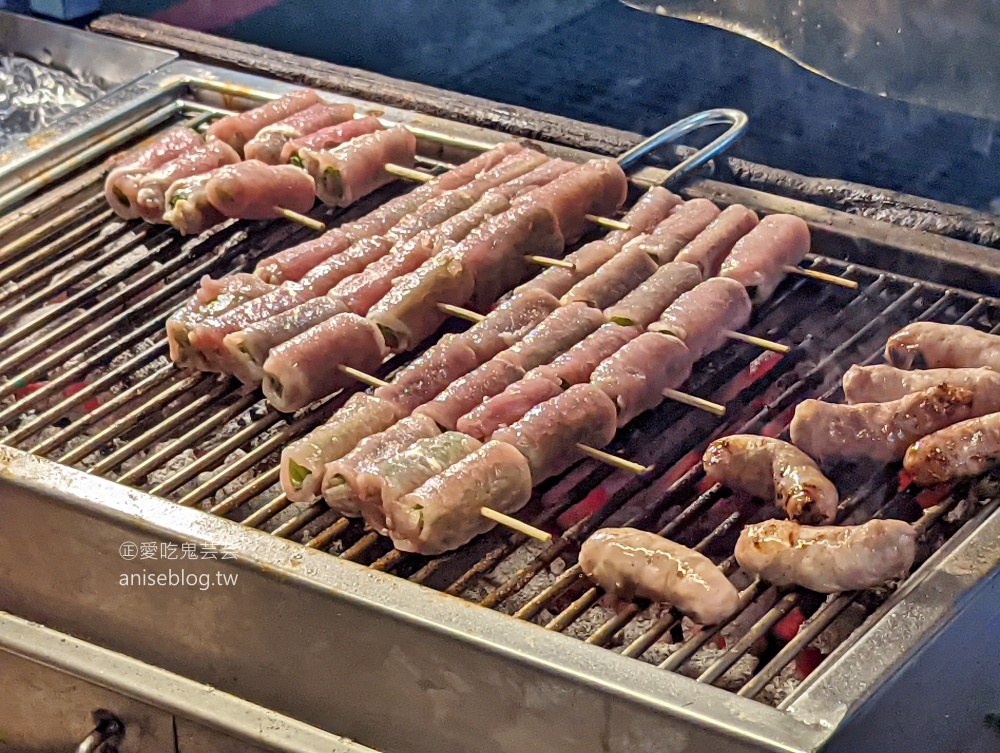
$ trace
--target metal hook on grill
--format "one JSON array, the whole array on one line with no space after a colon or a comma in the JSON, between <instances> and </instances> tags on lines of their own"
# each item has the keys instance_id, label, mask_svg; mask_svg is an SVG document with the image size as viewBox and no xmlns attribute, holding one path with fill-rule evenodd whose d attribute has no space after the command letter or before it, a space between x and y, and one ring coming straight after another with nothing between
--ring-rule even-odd
<instances>
[{"instance_id":1,"label":"metal hook on grill","mask_svg":"<svg viewBox=\"0 0 1000 753\"><path fill-rule=\"evenodd\" d=\"M706 146L696 151L668 171L666 178L661 182L664 185L687 174L722 153L744 134L749 122L748 116L744 112L729 108L716 108L693 114L670 125L620 155L617 160L622 168L627 170L643 157L664 144L672 143L686 135L702 128L718 125L729 124L729 128Z\"/></svg>"}]
</instances>

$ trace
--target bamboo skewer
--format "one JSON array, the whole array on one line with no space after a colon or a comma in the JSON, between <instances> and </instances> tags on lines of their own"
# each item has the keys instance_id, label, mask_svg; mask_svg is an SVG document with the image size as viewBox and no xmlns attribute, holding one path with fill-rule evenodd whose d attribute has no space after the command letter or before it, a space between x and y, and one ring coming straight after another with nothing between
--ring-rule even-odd
<instances>
[{"instance_id":1,"label":"bamboo skewer","mask_svg":"<svg viewBox=\"0 0 1000 753\"><path fill-rule=\"evenodd\" d=\"M576 448L590 457L623 470L640 475L650 470L650 467L644 466L638 463L624 459L614 455L592 447L577 443Z\"/></svg>"},{"instance_id":2,"label":"bamboo skewer","mask_svg":"<svg viewBox=\"0 0 1000 753\"><path fill-rule=\"evenodd\" d=\"M536 527L488 507L482 507L480 511L482 516L507 527L544 543L550 542L552 538L551 534Z\"/></svg>"},{"instance_id":3,"label":"bamboo skewer","mask_svg":"<svg viewBox=\"0 0 1000 753\"><path fill-rule=\"evenodd\" d=\"M779 343L754 336L730 330L727 330L724 334L729 339L754 345L763 349L782 354L786 354L791 351L789 346Z\"/></svg>"},{"instance_id":4,"label":"bamboo skewer","mask_svg":"<svg viewBox=\"0 0 1000 753\"><path fill-rule=\"evenodd\" d=\"M628 223L613 219L590 214L584 215L585 219L605 228L614 230L627 231L631 229L631 227Z\"/></svg>"},{"instance_id":5,"label":"bamboo skewer","mask_svg":"<svg viewBox=\"0 0 1000 753\"><path fill-rule=\"evenodd\" d=\"M786 265L782 267L783 271L790 274L796 274L842 287L854 290L858 289L858 282L834 275L796 266Z\"/></svg>"},{"instance_id":6,"label":"bamboo skewer","mask_svg":"<svg viewBox=\"0 0 1000 753\"><path fill-rule=\"evenodd\" d=\"M711 401L672 389L666 389L661 394L666 398L711 413L717 416L724 416L726 411L725 406Z\"/></svg>"},{"instance_id":7,"label":"bamboo skewer","mask_svg":"<svg viewBox=\"0 0 1000 753\"><path fill-rule=\"evenodd\" d=\"M386 381L346 365L339 365L338 367L341 372L373 388L385 387L390 384Z\"/></svg>"},{"instance_id":8,"label":"bamboo skewer","mask_svg":"<svg viewBox=\"0 0 1000 753\"><path fill-rule=\"evenodd\" d=\"M533 255L529 255L525 257L528 261L541 266L550 267L558 267L568 269L575 269L575 265L571 262L565 260Z\"/></svg>"},{"instance_id":9,"label":"bamboo skewer","mask_svg":"<svg viewBox=\"0 0 1000 753\"><path fill-rule=\"evenodd\" d=\"M275 211L288 219L311 229L317 232L325 232L326 226L323 222L316 220L298 212L280 207L274 207Z\"/></svg>"},{"instance_id":10,"label":"bamboo skewer","mask_svg":"<svg viewBox=\"0 0 1000 753\"><path fill-rule=\"evenodd\" d=\"M438 309L445 313L471 322L476 323L483 321L486 317L476 312L446 303L437 303Z\"/></svg>"}]
</instances>

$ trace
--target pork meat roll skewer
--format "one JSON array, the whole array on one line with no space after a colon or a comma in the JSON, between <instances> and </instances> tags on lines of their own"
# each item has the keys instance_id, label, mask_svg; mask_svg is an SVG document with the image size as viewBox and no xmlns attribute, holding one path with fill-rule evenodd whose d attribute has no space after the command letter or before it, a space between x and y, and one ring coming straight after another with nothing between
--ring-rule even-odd
<instances>
[{"instance_id":1,"label":"pork meat roll skewer","mask_svg":"<svg viewBox=\"0 0 1000 753\"><path fill-rule=\"evenodd\" d=\"M488 361L507 348L518 342L559 307L558 300L550 294L537 290L532 290L512 295L502 302L483 319L464 332L461 337L472 348L480 362Z\"/></svg>"},{"instance_id":2,"label":"pork meat roll skewer","mask_svg":"<svg viewBox=\"0 0 1000 753\"><path fill-rule=\"evenodd\" d=\"M831 526L809 527L793 521L771 520L748 526L741 533L735 548L736 559L743 569L778 586L798 585L820 593L833 593L871 588L908 575L915 556L916 532L911 525L902 521L877 519L858 526Z\"/></svg>"},{"instance_id":3,"label":"pork meat roll skewer","mask_svg":"<svg viewBox=\"0 0 1000 753\"><path fill-rule=\"evenodd\" d=\"M810 399L797 405L790 427L791 439L794 444L818 461L833 459L873 460L886 463L902 459L908 447L919 439L955 423L998 410L1000 406L985 400L976 401L976 393L970 389L943 384L907 395L898 400L885 403L864 403L852 405L832 404Z\"/></svg>"},{"instance_id":4,"label":"pork meat roll skewer","mask_svg":"<svg viewBox=\"0 0 1000 753\"><path fill-rule=\"evenodd\" d=\"M657 322L648 327L652 331L672 335L683 341L691 352L693 360L698 360L722 346L727 341L727 332L739 330L747 324L752 312L752 305L744 287L734 280L716 277L708 279L681 295L666 309Z\"/></svg>"},{"instance_id":5,"label":"pork meat roll skewer","mask_svg":"<svg viewBox=\"0 0 1000 753\"><path fill-rule=\"evenodd\" d=\"M307 148L317 152L333 149L357 137L376 131L386 129L376 117L366 116L361 118L350 119L293 139L285 143L282 148L279 163L287 163L302 167L303 163L298 154L300 149Z\"/></svg>"},{"instance_id":6,"label":"pork meat roll skewer","mask_svg":"<svg viewBox=\"0 0 1000 753\"><path fill-rule=\"evenodd\" d=\"M479 365L476 354L459 335L445 335L434 345L394 375L390 383L375 390L374 395L392 405L400 418L409 415L418 407L431 400L455 380L471 371Z\"/></svg>"},{"instance_id":7,"label":"pork meat roll skewer","mask_svg":"<svg viewBox=\"0 0 1000 753\"><path fill-rule=\"evenodd\" d=\"M341 458L327 464L322 484L323 498L332 509L347 517L361 517L363 500L359 492L372 487L362 487L359 483L360 476L376 467L381 462L396 455L414 444L418 440L436 436L441 433L433 421L421 416L407 417L381 431L360 441L355 448Z\"/></svg>"},{"instance_id":8,"label":"pork meat roll skewer","mask_svg":"<svg viewBox=\"0 0 1000 753\"><path fill-rule=\"evenodd\" d=\"M908 448L904 457L904 467L914 482L921 485L933 485L982 474L994 467L1000 462L1000 413L994 413L957 423L921 438Z\"/></svg>"},{"instance_id":9,"label":"pork meat roll skewer","mask_svg":"<svg viewBox=\"0 0 1000 753\"><path fill-rule=\"evenodd\" d=\"M291 502L309 502L319 497L326 465L344 456L367 437L385 430L395 422L397 416L391 405L365 393L355 393L327 422L300 439L286 446L281 455L279 477L283 491Z\"/></svg>"},{"instance_id":10,"label":"pork meat roll skewer","mask_svg":"<svg viewBox=\"0 0 1000 753\"><path fill-rule=\"evenodd\" d=\"M625 601L641 598L660 603L667 603L699 624L710 625L722 622L739 610L739 593L717 566L699 552L652 533L631 528L608 528L597 531L582 544L579 561L581 568L588 577L607 592Z\"/></svg>"},{"instance_id":11,"label":"pork meat roll skewer","mask_svg":"<svg viewBox=\"0 0 1000 753\"><path fill-rule=\"evenodd\" d=\"M656 263L640 249L621 250L593 273L573 286L561 299L561 303L583 302L595 308L604 309L620 300L654 274L658 269Z\"/></svg>"},{"instance_id":12,"label":"pork meat roll skewer","mask_svg":"<svg viewBox=\"0 0 1000 753\"><path fill-rule=\"evenodd\" d=\"M577 444L599 449L611 442L616 432L616 413L614 404L602 391L589 384L579 384L571 387L557 396L532 408L517 422L494 433L491 439L511 444L524 455L530 468L532 483L537 484L564 471L584 456Z\"/></svg>"},{"instance_id":13,"label":"pork meat roll skewer","mask_svg":"<svg viewBox=\"0 0 1000 753\"><path fill-rule=\"evenodd\" d=\"M525 289L539 289L558 297L565 295L574 285L593 273L602 265L612 258L632 236L630 231L614 231L607 234L604 239L586 244L566 257L572 268L550 267L519 287L515 292ZM623 221L636 228L648 227L650 222L664 218L676 206L669 191L661 193L656 189L650 189L623 218Z\"/></svg>"},{"instance_id":14,"label":"pork meat roll skewer","mask_svg":"<svg viewBox=\"0 0 1000 753\"><path fill-rule=\"evenodd\" d=\"M182 235L196 235L226 220L225 216L208 201L207 185L215 174L215 170L178 180L172 184L165 194L166 210L163 215L163 220L172 226Z\"/></svg>"},{"instance_id":15,"label":"pork meat roll skewer","mask_svg":"<svg viewBox=\"0 0 1000 753\"><path fill-rule=\"evenodd\" d=\"M808 225L798 217L786 214L767 216L734 245L732 251L722 264L720 275L737 281L744 285L753 300L758 303L768 300L786 275L785 267L798 265L809 251L811 239Z\"/></svg>"},{"instance_id":16,"label":"pork meat roll skewer","mask_svg":"<svg viewBox=\"0 0 1000 753\"><path fill-rule=\"evenodd\" d=\"M641 328L636 326L625 326L610 322L600 327L546 365L538 366L530 371L529 375L541 374L565 387L589 381L598 365L642 333Z\"/></svg>"},{"instance_id":17,"label":"pork meat roll skewer","mask_svg":"<svg viewBox=\"0 0 1000 753\"><path fill-rule=\"evenodd\" d=\"M105 181L104 192L106 200L115 213L126 220L139 217L140 211L136 201L141 179L153 171L202 145L202 138L198 133L188 127L178 127L169 130L150 144L130 152L124 159L111 169Z\"/></svg>"},{"instance_id":18,"label":"pork meat roll skewer","mask_svg":"<svg viewBox=\"0 0 1000 753\"><path fill-rule=\"evenodd\" d=\"M646 191L635 203L621 220L629 226L629 230L611 230L603 240L619 249L640 235L651 231L673 212L685 203L679 196L660 186L655 186Z\"/></svg>"},{"instance_id":19,"label":"pork meat roll skewer","mask_svg":"<svg viewBox=\"0 0 1000 753\"><path fill-rule=\"evenodd\" d=\"M675 208L668 217L658 224L650 233L639 236L630 242L647 253L660 265L673 261L681 250L690 243L719 216L720 210L708 199L693 199Z\"/></svg>"},{"instance_id":20,"label":"pork meat roll skewer","mask_svg":"<svg viewBox=\"0 0 1000 753\"><path fill-rule=\"evenodd\" d=\"M493 358L466 375L454 381L435 398L416 409L413 413L429 416L440 426L453 431L459 419L491 396L501 393L505 388L521 379L525 374L524 370L499 358Z\"/></svg>"},{"instance_id":21,"label":"pork meat roll skewer","mask_svg":"<svg viewBox=\"0 0 1000 753\"><path fill-rule=\"evenodd\" d=\"M237 306L250 299L262 295L272 287L250 274L234 274L217 281L207 278L203 279L201 289L178 311L168 318L166 326L170 359L179 366L208 370L209 365L206 359L189 341L191 331L202 322ZM207 286L212 292L206 291Z\"/></svg>"},{"instance_id":22,"label":"pork meat roll skewer","mask_svg":"<svg viewBox=\"0 0 1000 753\"><path fill-rule=\"evenodd\" d=\"M755 213L742 205L736 204L727 208L703 231L677 254L676 260L691 263L698 266L703 278L707 279L717 274L726 256L730 253L737 242L757 225L758 219Z\"/></svg>"},{"instance_id":23,"label":"pork meat roll skewer","mask_svg":"<svg viewBox=\"0 0 1000 753\"><path fill-rule=\"evenodd\" d=\"M278 122L295 113L320 103L321 99L316 92L306 89L298 91L242 113L225 117L212 124L207 131L207 139L212 140L218 139L226 143L242 155L244 147L264 127Z\"/></svg>"},{"instance_id":24,"label":"pork meat roll skewer","mask_svg":"<svg viewBox=\"0 0 1000 753\"><path fill-rule=\"evenodd\" d=\"M360 136L332 150L317 152L308 148L299 148L298 155L304 168L316 181L316 196L326 205L344 207L349 206L362 197L393 181L396 177L385 171L385 164L392 164L413 168L416 149L416 139L409 130L400 125L386 130L380 130Z\"/></svg>"},{"instance_id":25,"label":"pork meat roll skewer","mask_svg":"<svg viewBox=\"0 0 1000 753\"><path fill-rule=\"evenodd\" d=\"M485 442L499 429L514 423L519 420L532 408L562 393L563 389L558 382L539 374L527 376L510 385L502 392L489 398L457 421L455 429Z\"/></svg>"},{"instance_id":26,"label":"pork meat roll skewer","mask_svg":"<svg viewBox=\"0 0 1000 753\"><path fill-rule=\"evenodd\" d=\"M282 217L280 208L302 213L309 211L314 203L314 187L312 179L300 170L290 165L268 165L255 160L247 160L238 164L217 169L211 173L212 177L205 186L208 200L225 217L248 219L269 219Z\"/></svg>"},{"instance_id":27,"label":"pork meat roll skewer","mask_svg":"<svg viewBox=\"0 0 1000 753\"><path fill-rule=\"evenodd\" d=\"M302 136L353 119L355 112L354 106L349 104L331 105L320 103L294 113L275 123L263 127L244 147L244 154L247 159L255 159L270 165L282 164L283 149L289 142Z\"/></svg>"},{"instance_id":28,"label":"pork meat roll skewer","mask_svg":"<svg viewBox=\"0 0 1000 753\"><path fill-rule=\"evenodd\" d=\"M413 491L429 480L480 448L482 443L471 437L457 432L446 432L438 435L418 440L406 449L385 459L373 466L369 465L357 477L362 515L369 526L381 535L388 535L385 512L385 506L394 505L399 498Z\"/></svg>"},{"instance_id":29,"label":"pork meat roll skewer","mask_svg":"<svg viewBox=\"0 0 1000 753\"><path fill-rule=\"evenodd\" d=\"M590 226L585 215L612 216L624 202L627 196L628 178L615 160L606 158L591 159L563 175L530 196L519 200L535 206L543 206L555 216L559 231L568 244L579 239Z\"/></svg>"},{"instance_id":30,"label":"pork meat roll skewer","mask_svg":"<svg viewBox=\"0 0 1000 753\"><path fill-rule=\"evenodd\" d=\"M216 141L199 146L145 175L139 182L139 189L136 195L136 203L139 214L145 221L158 224L166 222L163 217L168 207L166 200L167 191L178 180L211 171L219 167L240 162L240 156L224 142Z\"/></svg>"},{"instance_id":31,"label":"pork meat roll skewer","mask_svg":"<svg viewBox=\"0 0 1000 753\"><path fill-rule=\"evenodd\" d=\"M516 449L502 442L489 442L427 481L412 492L385 504L385 512L388 530L394 545L398 550L429 555L439 554L459 547L492 528L496 524L481 514L484 507L508 514L514 513L523 507L531 497L532 479L527 462Z\"/></svg>"},{"instance_id":32,"label":"pork meat roll skewer","mask_svg":"<svg viewBox=\"0 0 1000 753\"><path fill-rule=\"evenodd\" d=\"M183 234L188 235L201 232L227 218L258 219L270 219L282 217L281 208L303 213L312 208L314 200L312 179L300 170L288 165L270 166L257 161L245 161L235 164L225 165L209 172L177 181L169 189L165 198L170 208L164 215L165 220Z\"/></svg>"},{"instance_id":33,"label":"pork meat roll skewer","mask_svg":"<svg viewBox=\"0 0 1000 753\"><path fill-rule=\"evenodd\" d=\"M410 191L383 204L365 216L329 231L318 239L286 249L263 259L258 263L254 273L266 281L273 283L300 279L315 266L363 238L384 234L405 216L427 201L445 191L456 189L470 182L476 175L493 167L509 155L524 149L514 142L505 142Z\"/></svg>"},{"instance_id":34,"label":"pork meat roll skewer","mask_svg":"<svg viewBox=\"0 0 1000 753\"><path fill-rule=\"evenodd\" d=\"M990 334L962 325L952 325L929 322L916 322L904 328L889 338L885 350L886 360L894 366L905 369L920 368L963 368L986 367L1000 372L1000 336Z\"/></svg>"},{"instance_id":35,"label":"pork meat roll skewer","mask_svg":"<svg viewBox=\"0 0 1000 753\"><path fill-rule=\"evenodd\" d=\"M351 311L363 316L382 298L390 291L395 280L417 269L439 251L461 240L488 217L506 210L509 206L509 201L500 195L489 192L467 209L448 219L437 227L430 228L396 245L389 253L365 267L362 271L343 279L330 291L330 295L340 297Z\"/></svg>"},{"instance_id":36,"label":"pork meat roll skewer","mask_svg":"<svg viewBox=\"0 0 1000 753\"><path fill-rule=\"evenodd\" d=\"M388 351L378 328L366 319L348 313L338 315L273 349L263 367L265 375L263 386L264 393L271 405L283 412L293 412L342 388L355 385L356 381L342 372L338 366L348 366L369 374L380 366Z\"/></svg>"},{"instance_id":37,"label":"pork meat roll skewer","mask_svg":"<svg viewBox=\"0 0 1000 753\"><path fill-rule=\"evenodd\" d=\"M581 303L573 303L556 309L521 339L496 356L526 371L550 362L554 358L575 345L602 326L605 321L602 313Z\"/></svg>"},{"instance_id":38,"label":"pork meat roll skewer","mask_svg":"<svg viewBox=\"0 0 1000 753\"><path fill-rule=\"evenodd\" d=\"M369 311L368 317L380 330L391 351L398 353L413 349L442 325L448 315L438 308L438 304L464 305L471 296L476 285L471 270L453 247L432 257L415 271L400 278L387 295Z\"/></svg>"},{"instance_id":39,"label":"pork meat roll skewer","mask_svg":"<svg viewBox=\"0 0 1000 753\"><path fill-rule=\"evenodd\" d=\"M791 519L808 524L822 524L834 522L839 499L836 488L830 480L824 476L812 459L793 445L777 439L748 435L733 435L716 440L709 445L703 457L703 465L707 476L711 479L745 491L753 496L774 501Z\"/></svg>"},{"instance_id":40,"label":"pork meat roll skewer","mask_svg":"<svg viewBox=\"0 0 1000 753\"><path fill-rule=\"evenodd\" d=\"M349 309L340 299L323 296L305 302L281 314L250 323L241 329L225 336L222 341L229 356L214 361L218 369L230 372L244 384L259 385L265 376L263 367L272 349L341 313L349 313Z\"/></svg>"},{"instance_id":41,"label":"pork meat roll skewer","mask_svg":"<svg viewBox=\"0 0 1000 753\"><path fill-rule=\"evenodd\" d=\"M844 375L842 381L845 399L850 404L873 402L887 402L897 400L909 394L944 383L974 390L978 396L987 393L996 394L1000 389L1000 373L987 368L943 368L918 371L908 371L885 365L861 366L854 365Z\"/></svg>"},{"instance_id":42,"label":"pork meat roll skewer","mask_svg":"<svg viewBox=\"0 0 1000 753\"><path fill-rule=\"evenodd\" d=\"M690 376L694 359L685 344L675 337L655 332L646 332L628 343L598 365L591 377L591 384L602 390L609 398L618 411L617 424L620 428L640 414L662 403L664 390L679 388Z\"/></svg>"},{"instance_id":43,"label":"pork meat roll skewer","mask_svg":"<svg viewBox=\"0 0 1000 753\"><path fill-rule=\"evenodd\" d=\"M658 319L666 309L681 295L691 290L703 280L696 266L683 262L667 262L621 300L605 309L605 316L611 321L625 325L636 325L647 327Z\"/></svg>"}]
</instances>

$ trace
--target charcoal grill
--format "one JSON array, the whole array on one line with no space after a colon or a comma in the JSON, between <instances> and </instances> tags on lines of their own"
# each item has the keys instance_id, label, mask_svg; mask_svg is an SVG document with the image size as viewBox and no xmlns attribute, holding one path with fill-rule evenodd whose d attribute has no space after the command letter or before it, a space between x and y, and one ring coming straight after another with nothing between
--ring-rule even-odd
<instances>
[{"instance_id":1,"label":"charcoal grill","mask_svg":"<svg viewBox=\"0 0 1000 753\"><path fill-rule=\"evenodd\" d=\"M211 375L180 372L166 361L165 320L194 290L201 276L251 270L259 257L309 237L309 231L287 222L235 222L187 242L170 230L114 219L100 195L106 156L176 123L197 123L291 88L273 80L180 60L125 88L98 130L81 128L23 164L20 184L0 195L0 378L1 468L0 609L313 725L383 751L696 751L860 749L854 735L917 745L963 728L969 751L984 743L998 690L985 625L996 625L1000 523L994 478L956 486L940 499L899 487L895 473L835 469L844 523L882 516L921 519L918 567L901 585L828 597L741 580L742 610L726 627L698 631L648 604L612 611L574 565L580 542L601 525L637 525L695 547L733 573L732 546L742 525L775 514L705 484L697 459L711 438L735 432L783 433L795 404L806 397L838 398L838 378L851 363L876 363L887 336L911 320L956 322L1000 332L1000 266L975 246L699 176L682 186L684 195L801 215L815 231L808 267L858 282L856 292L804 278L789 279L753 317L749 333L795 346L780 359L735 342L698 364L686 390L728 406L722 418L669 402L621 430L609 450L654 468L638 478L588 460L541 486L520 517L556 534L548 545L499 528L458 551L434 558L399 553L356 521L338 518L321 503L293 505L279 492L277 460L282 447L329 417L347 396L336 396L289 418L268 408L259 394ZM123 563L119 550L126 543L212 546L226 558L183 562L190 573L238 575L239 586L205 590L122 588L121 572L161 573L177 564L159 558ZM417 131L424 167L460 161L504 138L499 132L392 107L376 108ZM991 656L952 681L984 683L982 693L929 701L901 696L901 687L926 683L956 645ZM774 626L794 611L807 618L796 636L784 643L772 638ZM911 715L903 729L886 730L870 721L886 709ZM668 172L650 165L632 173L637 188L660 182ZM364 212L407 186L395 184L348 213ZM826 659L802 681L796 673L819 648ZM551 154L581 160L588 151L547 143ZM338 217L319 208L312 215L329 223ZM38 660L23 640L15 653ZM374 105L329 91L331 99Z\"/></svg>"}]
</instances>

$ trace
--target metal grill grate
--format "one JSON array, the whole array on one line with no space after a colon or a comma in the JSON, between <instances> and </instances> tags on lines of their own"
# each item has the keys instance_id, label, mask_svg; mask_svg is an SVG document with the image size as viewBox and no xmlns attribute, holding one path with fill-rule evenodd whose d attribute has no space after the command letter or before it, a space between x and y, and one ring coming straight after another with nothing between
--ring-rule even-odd
<instances>
[{"instance_id":1,"label":"metal grill grate","mask_svg":"<svg viewBox=\"0 0 1000 753\"><path fill-rule=\"evenodd\" d=\"M164 321L194 291L201 276L251 270L259 257L309 237L309 231L285 222L235 222L194 240L182 240L171 230L114 219L100 195L105 166L97 161L128 141L181 121L197 126L211 117L211 107L183 100L142 119L49 178L49 188L0 222L0 436L8 444L169 499L396 575L770 704L785 704L807 668L799 658L820 647L824 654L848 643L890 590L830 596L764 586L739 573L730 554L741 525L776 513L705 483L698 460L708 441L737 431L782 435L797 401L813 395L836 399L839 376L852 363L875 362L888 334L916 319L966 323L986 329L1000 328L1000 301L814 255L809 265L859 281L858 292L800 278L790 279L753 318L751 333L797 345L783 358L734 342L698 364L688 391L728 405L724 419L668 402L622 429L610 450L656 469L639 479L588 460L540 487L521 517L558 535L544 546L501 528L458 551L434 558L403 554L355 521L337 517L322 503L293 505L279 492L277 462L281 448L329 417L347 396L337 396L293 418L277 413L234 380L178 371L167 361ZM699 631L666 610L643 604L612 610L574 565L579 544L599 525L641 526L701 550L723 566L742 590L742 611L725 626ZM877 515L917 520L925 506L935 505L921 524L921 562L994 497L984 482L959 487L943 500L900 487L895 472L856 476L840 467L832 475L842 494L840 520L855 523ZM773 627L796 609L806 621L792 640L777 638ZM404 187L397 184L350 211L360 214ZM336 216L319 208L313 214L329 224ZM397 358L382 370L388 374L404 360Z\"/></svg>"}]
</instances>

